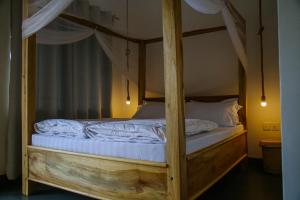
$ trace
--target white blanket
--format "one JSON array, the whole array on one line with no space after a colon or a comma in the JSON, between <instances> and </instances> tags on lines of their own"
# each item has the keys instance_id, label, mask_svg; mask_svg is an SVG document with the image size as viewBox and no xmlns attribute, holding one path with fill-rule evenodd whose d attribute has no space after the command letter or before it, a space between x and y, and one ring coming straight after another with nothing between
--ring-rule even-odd
<instances>
[{"instance_id":1,"label":"white blanket","mask_svg":"<svg viewBox=\"0 0 300 200\"><path fill-rule=\"evenodd\" d=\"M166 121L163 119L152 119L150 120L133 120L113 122L105 122L97 123L87 126L85 131L86 135L90 138L95 138L107 141L137 142L154 143L166 143ZM193 119L186 119L185 122L186 131L186 135L189 136L203 132L212 130L218 127L216 123L209 121L205 120Z\"/></svg>"},{"instance_id":2,"label":"white blanket","mask_svg":"<svg viewBox=\"0 0 300 200\"><path fill-rule=\"evenodd\" d=\"M34 128L36 133L44 135L53 136L67 137L80 138L85 138L86 134L84 133L85 127L89 125L100 121L83 121L77 120L57 119L47 119L49 120L44 120L37 123L35 123Z\"/></svg>"},{"instance_id":3,"label":"white blanket","mask_svg":"<svg viewBox=\"0 0 300 200\"><path fill-rule=\"evenodd\" d=\"M163 119L134 120L120 121L82 121L59 119L51 119L39 122L35 124L35 131L40 134L50 136L72 137L75 138L90 138L105 141L134 142L145 143L166 143L166 121ZM186 135L189 136L203 132L213 130L219 126L215 123L210 121L205 120L193 119L186 119L185 122L186 131Z\"/></svg>"}]
</instances>

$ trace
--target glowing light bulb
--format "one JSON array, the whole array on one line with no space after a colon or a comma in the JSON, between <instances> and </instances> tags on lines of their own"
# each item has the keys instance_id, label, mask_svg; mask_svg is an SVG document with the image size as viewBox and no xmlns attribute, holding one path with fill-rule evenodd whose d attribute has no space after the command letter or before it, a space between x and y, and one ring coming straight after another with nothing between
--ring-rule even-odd
<instances>
[{"instance_id":1,"label":"glowing light bulb","mask_svg":"<svg viewBox=\"0 0 300 200\"><path fill-rule=\"evenodd\" d=\"M266 107L267 106L267 102L265 101L261 101L261 105L262 107Z\"/></svg>"},{"instance_id":2,"label":"glowing light bulb","mask_svg":"<svg viewBox=\"0 0 300 200\"><path fill-rule=\"evenodd\" d=\"M261 101L261 105L262 107L266 107L267 106L266 97L263 95L262 94Z\"/></svg>"},{"instance_id":3,"label":"glowing light bulb","mask_svg":"<svg viewBox=\"0 0 300 200\"><path fill-rule=\"evenodd\" d=\"M126 100L126 104L129 105L131 104L130 100Z\"/></svg>"}]
</instances>

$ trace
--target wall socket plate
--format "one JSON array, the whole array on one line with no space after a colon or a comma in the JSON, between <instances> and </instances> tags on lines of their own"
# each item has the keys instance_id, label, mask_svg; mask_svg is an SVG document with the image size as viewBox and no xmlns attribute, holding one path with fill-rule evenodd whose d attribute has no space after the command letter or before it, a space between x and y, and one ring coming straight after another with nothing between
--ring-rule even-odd
<instances>
[{"instance_id":1,"label":"wall socket plate","mask_svg":"<svg viewBox=\"0 0 300 200\"><path fill-rule=\"evenodd\" d=\"M280 123L274 122L264 122L263 125L263 131L279 131L281 130Z\"/></svg>"}]
</instances>

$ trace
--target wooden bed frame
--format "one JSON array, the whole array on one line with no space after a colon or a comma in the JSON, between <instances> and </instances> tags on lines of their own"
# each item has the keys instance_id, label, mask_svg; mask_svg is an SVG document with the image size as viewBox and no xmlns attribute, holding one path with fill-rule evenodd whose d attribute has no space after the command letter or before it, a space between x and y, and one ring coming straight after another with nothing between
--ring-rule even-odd
<instances>
[{"instance_id":1,"label":"wooden bed frame","mask_svg":"<svg viewBox=\"0 0 300 200\"><path fill-rule=\"evenodd\" d=\"M34 182L45 184L99 199L181 199L195 199L215 183L242 160L247 157L247 142L246 129L218 143L189 155L185 153L186 146L184 120L184 105L183 78L182 74L183 68L182 63L181 0L162 0L163 8L163 33L165 80L165 94L167 131L167 163L161 163L101 156L90 155L44 148L36 147L31 145L31 138L33 131L33 125L35 121L35 82L36 50L35 35L23 40L22 85L22 174L22 193L27 196L34 188ZM145 98L145 69L146 47L149 43L162 41L162 37L144 40L128 38L105 28L75 17L67 16L61 16L111 35L139 43L139 105L145 100L165 100L161 99ZM215 102L234 97L239 98L239 103L244 106L239 116L246 128L246 80L244 68L239 63L239 95L200 97L186 97L187 100L196 100L210 102ZM226 4L235 18L241 34L245 37L245 21L238 13L230 3ZM216 31L224 30L224 28L217 27L209 29L191 31L183 34L183 37ZM23 13L26 18L28 10L26 1L24 0Z\"/></svg>"}]
</instances>

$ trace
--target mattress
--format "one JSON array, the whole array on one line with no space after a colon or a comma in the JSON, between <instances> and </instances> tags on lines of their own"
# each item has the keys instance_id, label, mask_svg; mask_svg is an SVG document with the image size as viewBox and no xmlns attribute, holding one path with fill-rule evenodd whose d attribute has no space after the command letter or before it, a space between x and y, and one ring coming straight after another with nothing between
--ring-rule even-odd
<instances>
[{"instance_id":1,"label":"mattress","mask_svg":"<svg viewBox=\"0 0 300 200\"><path fill-rule=\"evenodd\" d=\"M157 162L166 162L166 144L147 144L141 143L119 142L111 142L88 139L70 138L65 138L57 136L47 136L39 134L32 134L32 145L35 146L81 153L96 155L116 157L124 158ZM243 130L243 125L239 125L234 127L221 127L209 132L197 134L186 138L186 153L190 154L219 142L238 133Z\"/></svg>"}]
</instances>

